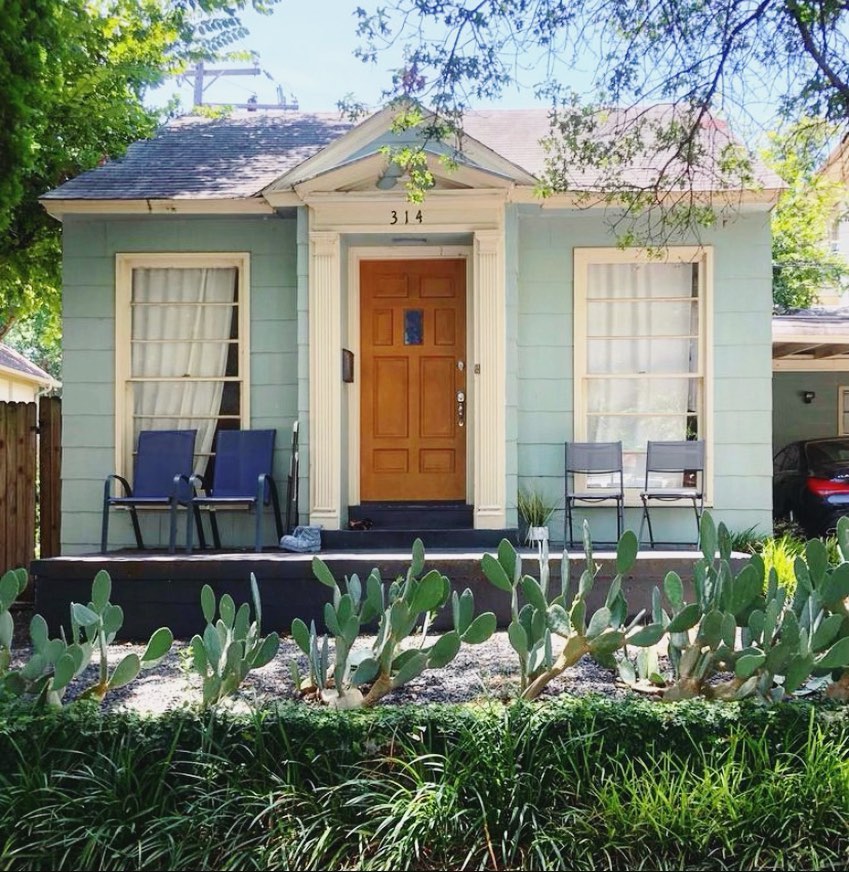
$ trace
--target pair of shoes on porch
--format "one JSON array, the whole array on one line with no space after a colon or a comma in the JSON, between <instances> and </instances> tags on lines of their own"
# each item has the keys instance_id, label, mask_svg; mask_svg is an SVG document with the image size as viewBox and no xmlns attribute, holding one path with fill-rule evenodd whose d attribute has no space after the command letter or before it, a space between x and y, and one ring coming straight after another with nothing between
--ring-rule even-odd
<instances>
[{"instance_id":1,"label":"pair of shoes on porch","mask_svg":"<svg viewBox=\"0 0 849 872\"><path fill-rule=\"evenodd\" d=\"M284 535L280 540L280 548L287 551L302 553L312 553L321 551L321 544L320 533L321 527L317 526L297 526L292 534Z\"/></svg>"},{"instance_id":2,"label":"pair of shoes on porch","mask_svg":"<svg viewBox=\"0 0 849 872\"><path fill-rule=\"evenodd\" d=\"M370 529L374 526L374 522L368 518L358 519L349 521L348 525L348 529L352 531L366 531Z\"/></svg>"}]
</instances>

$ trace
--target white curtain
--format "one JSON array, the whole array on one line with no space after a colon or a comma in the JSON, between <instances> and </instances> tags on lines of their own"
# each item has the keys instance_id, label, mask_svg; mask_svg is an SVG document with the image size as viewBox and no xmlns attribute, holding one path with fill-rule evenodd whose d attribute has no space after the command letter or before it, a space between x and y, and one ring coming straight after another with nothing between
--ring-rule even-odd
<instances>
[{"instance_id":1,"label":"white curtain","mask_svg":"<svg viewBox=\"0 0 849 872\"><path fill-rule=\"evenodd\" d=\"M627 485L641 485L646 440L677 440L686 438L688 409L694 409L698 390L698 339L698 328L697 283L693 264L648 264L590 264L587 279L587 436L590 441L623 441L623 450L631 459Z\"/></svg>"},{"instance_id":2,"label":"white curtain","mask_svg":"<svg viewBox=\"0 0 849 872\"><path fill-rule=\"evenodd\" d=\"M134 389L135 438L139 429L198 429L196 448L199 456L195 472L203 474L212 445L223 393L238 272L235 268L192 269L174 268L146 268L133 270L132 378L155 379L136 383ZM171 378L182 379L178 381L157 380Z\"/></svg>"}]
</instances>

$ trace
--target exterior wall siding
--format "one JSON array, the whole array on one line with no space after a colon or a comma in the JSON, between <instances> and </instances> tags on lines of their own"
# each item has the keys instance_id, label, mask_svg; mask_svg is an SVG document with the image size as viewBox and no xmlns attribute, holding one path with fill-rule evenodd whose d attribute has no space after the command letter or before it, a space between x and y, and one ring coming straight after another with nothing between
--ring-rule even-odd
<instances>
[{"instance_id":1,"label":"exterior wall siding","mask_svg":"<svg viewBox=\"0 0 849 872\"><path fill-rule=\"evenodd\" d=\"M64 222L63 295L64 332L62 553L69 554L88 552L99 549L103 480L115 467L114 424L115 392L115 254L137 252L245 251L250 253L250 339L251 427L278 429L273 470L284 501L292 423L299 412L298 353L298 277L295 220L274 217L216 218L197 217L85 218L68 216ZM223 540L240 546L252 543L252 520L244 512L222 515L221 529ZM134 544L131 527L126 513L112 511L110 526L110 548ZM165 513L143 512L143 533L150 544L167 542Z\"/></svg>"},{"instance_id":2,"label":"exterior wall siding","mask_svg":"<svg viewBox=\"0 0 849 872\"><path fill-rule=\"evenodd\" d=\"M292 421L301 420L301 521L308 511L309 430L308 311L309 225L306 207L289 217L224 217L66 218L65 257L63 553L80 553L98 548L103 478L114 469L115 254L120 252L247 251L251 256L251 426L278 428L275 472L284 498ZM573 435L573 248L616 245L603 216L591 210L552 210L526 206L508 206L505 220L506 342L506 472L508 524L516 524L516 493L522 485L540 485L551 499L563 503L563 443ZM713 390L713 503L715 514L734 529L770 528L772 419L770 243L767 214L754 212L702 237L714 249L714 280L712 290ZM693 515L683 505L655 510L659 540L692 541ZM601 542L613 539L615 524L612 507L602 506L588 509L594 537ZM241 513L226 519L221 528L226 542L242 546L251 543L250 520ZM110 539L114 546L133 544L129 519L114 511ZM165 517L147 512L144 532L151 542L166 542ZM626 509L626 525L636 530L641 517L638 507ZM554 538L562 536L563 510L551 521ZM776 378L776 409L782 382ZM836 408L830 419L836 428Z\"/></svg>"},{"instance_id":3,"label":"exterior wall siding","mask_svg":"<svg viewBox=\"0 0 849 872\"><path fill-rule=\"evenodd\" d=\"M840 386L849 386L849 372L845 371L775 372L773 382L773 449L774 453L792 441L838 435L838 394ZM801 397L802 391L814 391L817 397L809 404L804 404Z\"/></svg>"},{"instance_id":4,"label":"exterior wall siding","mask_svg":"<svg viewBox=\"0 0 849 872\"><path fill-rule=\"evenodd\" d=\"M771 529L771 440L772 414L770 240L768 214L744 214L723 228L705 232L700 242L713 246L714 280L712 290L713 379L707 385L713 392L713 420L709 423L713 444L713 475L712 502L714 514L735 531L755 526L765 531ZM562 507L551 521L553 539L563 537L564 441L573 438L573 251L575 247L615 247L615 237L601 214L591 211L553 211L521 206L518 215L518 372L517 383L518 435L518 487L534 485ZM694 541L695 526L692 514L684 503L652 510L658 540L664 541ZM587 508L592 532L598 542L615 539L615 514L612 503ZM642 511L635 506L626 509L626 526L638 531Z\"/></svg>"}]
</instances>

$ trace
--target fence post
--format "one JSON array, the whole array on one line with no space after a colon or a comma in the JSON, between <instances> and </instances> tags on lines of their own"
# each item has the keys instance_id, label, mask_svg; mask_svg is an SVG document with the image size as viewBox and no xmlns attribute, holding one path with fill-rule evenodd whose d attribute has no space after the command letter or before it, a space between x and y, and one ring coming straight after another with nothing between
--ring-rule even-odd
<instances>
[{"instance_id":1,"label":"fence post","mask_svg":"<svg viewBox=\"0 0 849 872\"><path fill-rule=\"evenodd\" d=\"M39 518L40 552L41 558L58 556L60 552L61 492L61 399L57 397L41 398L39 406L39 498L40 514Z\"/></svg>"}]
</instances>

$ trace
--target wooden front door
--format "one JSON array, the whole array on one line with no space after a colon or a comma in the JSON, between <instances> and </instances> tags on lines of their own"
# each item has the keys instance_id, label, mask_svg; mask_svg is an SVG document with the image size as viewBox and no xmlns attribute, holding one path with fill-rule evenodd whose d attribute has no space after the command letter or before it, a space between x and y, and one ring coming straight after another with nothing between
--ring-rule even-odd
<instances>
[{"instance_id":1,"label":"wooden front door","mask_svg":"<svg viewBox=\"0 0 849 872\"><path fill-rule=\"evenodd\" d=\"M466 500L466 353L466 261L458 260L367 261L361 263L361 501L424 500Z\"/></svg>"}]
</instances>

